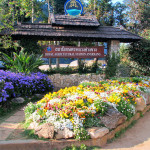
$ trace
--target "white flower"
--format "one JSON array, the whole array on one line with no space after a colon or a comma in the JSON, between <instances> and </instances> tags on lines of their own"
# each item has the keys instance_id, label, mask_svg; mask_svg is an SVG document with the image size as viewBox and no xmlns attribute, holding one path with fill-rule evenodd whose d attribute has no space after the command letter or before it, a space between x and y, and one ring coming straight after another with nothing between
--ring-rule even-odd
<instances>
[{"instance_id":1,"label":"white flower","mask_svg":"<svg viewBox=\"0 0 150 150\"><path fill-rule=\"evenodd\" d=\"M100 92L100 96L103 98L104 97L109 97L107 93L106 92L102 92L101 94Z\"/></svg>"},{"instance_id":2,"label":"white flower","mask_svg":"<svg viewBox=\"0 0 150 150\"><path fill-rule=\"evenodd\" d=\"M76 114L75 113L73 118L74 122L74 125L78 128L83 127L83 120L79 118L80 117Z\"/></svg>"},{"instance_id":3,"label":"white flower","mask_svg":"<svg viewBox=\"0 0 150 150\"><path fill-rule=\"evenodd\" d=\"M66 99L74 101L77 100L77 97L80 97L78 93L74 93L73 95L68 94L70 95L66 95L69 97Z\"/></svg>"},{"instance_id":4,"label":"white flower","mask_svg":"<svg viewBox=\"0 0 150 150\"><path fill-rule=\"evenodd\" d=\"M55 99L51 99L48 103L48 104L52 104L60 102L60 99L58 98L53 98Z\"/></svg>"},{"instance_id":5,"label":"white flower","mask_svg":"<svg viewBox=\"0 0 150 150\"><path fill-rule=\"evenodd\" d=\"M95 99L96 100L100 98L94 93L96 92L88 91L84 91L84 96L87 96L88 98Z\"/></svg>"},{"instance_id":6,"label":"white flower","mask_svg":"<svg viewBox=\"0 0 150 150\"><path fill-rule=\"evenodd\" d=\"M28 118L33 120L33 122L38 122L36 121L40 120L40 115L36 113L38 112L36 111Z\"/></svg>"}]
</instances>

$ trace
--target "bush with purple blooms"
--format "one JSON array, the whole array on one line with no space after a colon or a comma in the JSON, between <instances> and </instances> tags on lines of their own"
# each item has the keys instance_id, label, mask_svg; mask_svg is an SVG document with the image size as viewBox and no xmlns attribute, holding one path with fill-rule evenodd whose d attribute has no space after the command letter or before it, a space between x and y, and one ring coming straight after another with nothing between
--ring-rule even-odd
<instances>
[{"instance_id":1,"label":"bush with purple blooms","mask_svg":"<svg viewBox=\"0 0 150 150\"><path fill-rule=\"evenodd\" d=\"M4 102L8 100L10 98L12 98L20 96L30 96L37 93L44 93L48 91L52 91L53 90L53 86L50 79L44 74L37 72L39 73L33 73L26 75L23 73L15 73L13 72L0 70L0 102Z\"/></svg>"},{"instance_id":2,"label":"bush with purple blooms","mask_svg":"<svg viewBox=\"0 0 150 150\"><path fill-rule=\"evenodd\" d=\"M4 102L8 99L6 98L9 98L12 93L13 93L14 87L11 82L5 82L4 80L0 80L0 102Z\"/></svg>"}]
</instances>

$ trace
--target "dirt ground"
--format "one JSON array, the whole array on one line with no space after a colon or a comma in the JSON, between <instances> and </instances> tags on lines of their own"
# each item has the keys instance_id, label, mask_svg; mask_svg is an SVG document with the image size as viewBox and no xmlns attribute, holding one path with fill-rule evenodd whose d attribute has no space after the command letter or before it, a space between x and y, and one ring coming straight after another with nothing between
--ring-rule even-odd
<instances>
[{"instance_id":1,"label":"dirt ground","mask_svg":"<svg viewBox=\"0 0 150 150\"><path fill-rule=\"evenodd\" d=\"M145 115L137 121L135 125L131 128L129 129L123 134L118 138L113 141L113 142L108 144L101 149L100 150L134 150L150 150L150 111L146 113L145 114ZM20 127L20 129L18 128L11 134L10 135L7 139L8 140L24 140L28 138L23 136L22 136L21 132L23 131Z\"/></svg>"},{"instance_id":2,"label":"dirt ground","mask_svg":"<svg viewBox=\"0 0 150 150\"><path fill-rule=\"evenodd\" d=\"M108 149L121 150L150 150L150 111L146 113L145 113L144 117L140 118L133 127L129 129L120 137L111 143L107 144L103 149L108 150Z\"/></svg>"}]
</instances>

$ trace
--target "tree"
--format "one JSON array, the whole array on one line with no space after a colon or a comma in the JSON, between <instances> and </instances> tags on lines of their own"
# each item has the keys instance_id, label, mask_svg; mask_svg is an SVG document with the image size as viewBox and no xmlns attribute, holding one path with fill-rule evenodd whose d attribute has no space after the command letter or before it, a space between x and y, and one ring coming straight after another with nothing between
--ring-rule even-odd
<instances>
[{"instance_id":1,"label":"tree","mask_svg":"<svg viewBox=\"0 0 150 150\"><path fill-rule=\"evenodd\" d=\"M62 14L60 15L64 14L64 5L66 1L67 0L43 0L43 3L44 1L46 5L49 5L46 7L49 7L50 4L50 7L51 11L55 14Z\"/></svg>"},{"instance_id":2,"label":"tree","mask_svg":"<svg viewBox=\"0 0 150 150\"><path fill-rule=\"evenodd\" d=\"M114 25L120 26L120 25L124 27L125 29L126 27L126 23L127 25L128 20L125 15L127 14L125 13L127 9L126 5L122 4L118 2L114 4L116 5L112 6L114 7Z\"/></svg>"},{"instance_id":3,"label":"tree","mask_svg":"<svg viewBox=\"0 0 150 150\"><path fill-rule=\"evenodd\" d=\"M0 3L0 22L1 24L0 29L6 28L9 29L10 32L13 31L13 25L19 22L22 22L29 21L31 17L32 19L32 23L43 14L41 6L44 3L41 1L35 0L29 1L31 0L15 0L17 1L9 0L2 0ZM12 53L12 51L18 52L19 49L20 51L20 46L13 42L9 36L5 35L5 36L1 38L2 45L1 50L4 51L8 52L8 50L12 50L9 52ZM40 53L41 53L41 49L40 48L37 44L37 41L33 39L31 40L27 40L21 39L21 46L23 46L27 52ZM27 51L27 47L28 45L28 49ZM31 43L32 41L32 45ZM29 46L30 44L30 48Z\"/></svg>"},{"instance_id":4,"label":"tree","mask_svg":"<svg viewBox=\"0 0 150 150\"><path fill-rule=\"evenodd\" d=\"M85 7L86 13L89 13L95 15L100 23L100 24L105 25L112 25L113 23L113 18L112 20L113 13L113 9L112 5L111 0L88 0L88 3L86 9Z\"/></svg>"},{"instance_id":5,"label":"tree","mask_svg":"<svg viewBox=\"0 0 150 150\"><path fill-rule=\"evenodd\" d=\"M140 35L144 33L141 32L144 32L145 29L149 29L150 25L150 1L146 0L127 0L125 3L128 8L128 10L126 14L129 19L128 25L127 29L135 33Z\"/></svg>"},{"instance_id":6,"label":"tree","mask_svg":"<svg viewBox=\"0 0 150 150\"><path fill-rule=\"evenodd\" d=\"M130 55L130 60L136 62L136 66L137 70L139 68L143 68L143 72L148 74L149 72L150 74L150 41L148 40L142 40L142 41L131 43L128 49L129 57Z\"/></svg>"},{"instance_id":7,"label":"tree","mask_svg":"<svg viewBox=\"0 0 150 150\"><path fill-rule=\"evenodd\" d=\"M126 7L124 4L119 3L119 2L113 5L111 1L112 0L89 0L86 9L85 7L86 13L88 13L92 14L96 16L101 25L105 25L110 26L116 25L116 26L118 25L127 26L125 25L127 21L125 17L125 13Z\"/></svg>"}]
</instances>

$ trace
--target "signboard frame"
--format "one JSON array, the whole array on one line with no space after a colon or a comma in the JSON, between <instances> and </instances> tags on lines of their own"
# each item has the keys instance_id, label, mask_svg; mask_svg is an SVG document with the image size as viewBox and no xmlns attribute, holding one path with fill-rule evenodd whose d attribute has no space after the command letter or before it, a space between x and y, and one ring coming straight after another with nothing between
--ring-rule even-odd
<instances>
[{"instance_id":1,"label":"signboard frame","mask_svg":"<svg viewBox=\"0 0 150 150\"><path fill-rule=\"evenodd\" d=\"M67 46L52 45L46 46L47 45L43 46L43 58L104 58L104 46L99 46L87 47L83 47Z\"/></svg>"}]
</instances>

